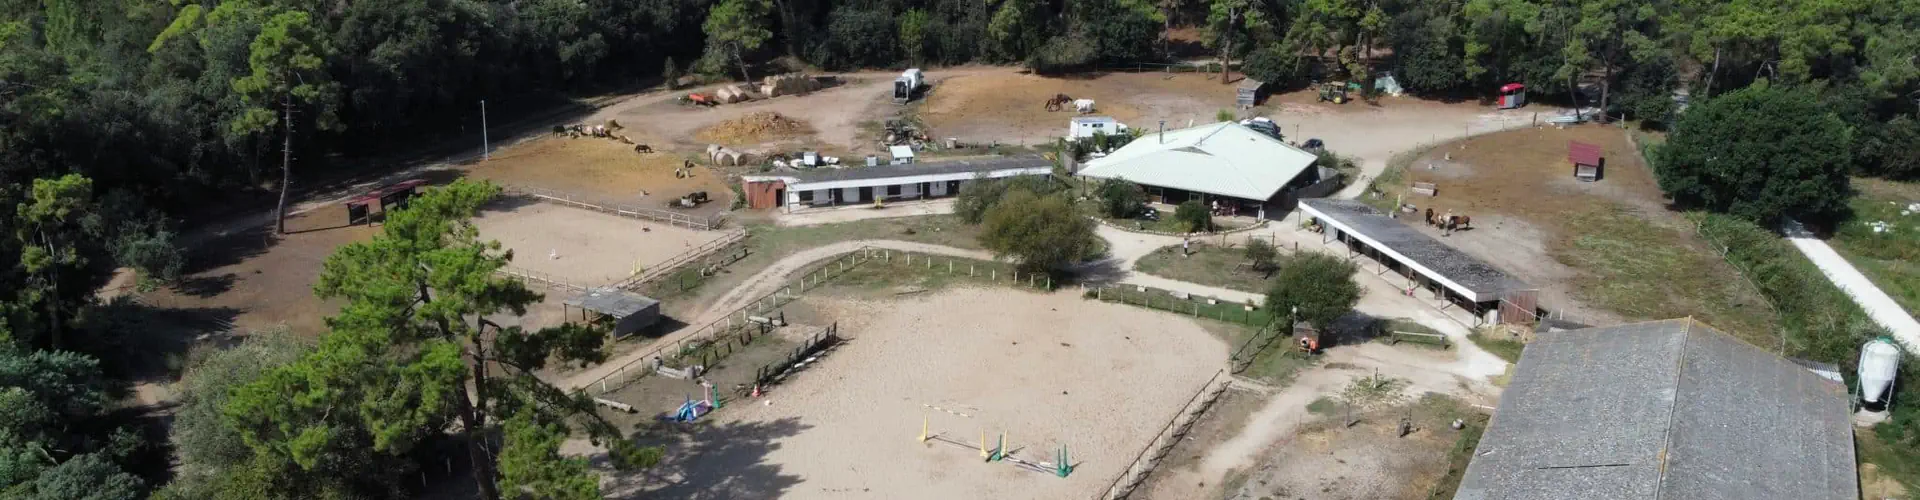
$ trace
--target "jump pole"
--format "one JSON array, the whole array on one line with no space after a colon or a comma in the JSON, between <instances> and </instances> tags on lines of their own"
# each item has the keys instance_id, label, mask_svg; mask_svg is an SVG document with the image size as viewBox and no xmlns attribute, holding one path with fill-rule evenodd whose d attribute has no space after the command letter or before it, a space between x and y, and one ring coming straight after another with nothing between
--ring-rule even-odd
<instances>
[{"instance_id":1,"label":"jump pole","mask_svg":"<svg viewBox=\"0 0 1920 500\"><path fill-rule=\"evenodd\" d=\"M979 448L980 456L988 461L991 461L991 456L986 447L986 443L984 437L984 429L980 433Z\"/></svg>"},{"instance_id":2,"label":"jump pole","mask_svg":"<svg viewBox=\"0 0 1920 500\"><path fill-rule=\"evenodd\" d=\"M918 441L924 444L929 440L928 423L927 419L923 414L923 427L922 431L919 436Z\"/></svg>"}]
</instances>

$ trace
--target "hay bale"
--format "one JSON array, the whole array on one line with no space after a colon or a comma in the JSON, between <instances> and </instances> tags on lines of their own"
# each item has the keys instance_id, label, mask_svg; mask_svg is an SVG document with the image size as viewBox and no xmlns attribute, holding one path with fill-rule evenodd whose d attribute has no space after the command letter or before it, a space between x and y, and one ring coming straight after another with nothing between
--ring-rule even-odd
<instances>
[{"instance_id":1,"label":"hay bale","mask_svg":"<svg viewBox=\"0 0 1920 500\"><path fill-rule=\"evenodd\" d=\"M807 135L812 133L811 129L803 122L772 112L757 112L733 119L724 121L697 132L694 137L706 142L720 144L753 144Z\"/></svg>"}]
</instances>

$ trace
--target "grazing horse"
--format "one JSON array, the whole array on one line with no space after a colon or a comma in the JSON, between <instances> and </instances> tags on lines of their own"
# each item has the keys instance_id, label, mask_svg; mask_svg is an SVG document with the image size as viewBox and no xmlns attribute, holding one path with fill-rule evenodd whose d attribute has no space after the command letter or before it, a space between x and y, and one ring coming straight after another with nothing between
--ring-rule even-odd
<instances>
[{"instance_id":1,"label":"grazing horse","mask_svg":"<svg viewBox=\"0 0 1920 500\"><path fill-rule=\"evenodd\" d=\"M645 154L654 152L653 148L646 144L637 144L634 149L637 153Z\"/></svg>"},{"instance_id":2,"label":"grazing horse","mask_svg":"<svg viewBox=\"0 0 1920 500\"><path fill-rule=\"evenodd\" d=\"M1461 215L1457 215L1452 218L1450 225L1454 229L1471 229L1471 219L1469 216Z\"/></svg>"},{"instance_id":3,"label":"grazing horse","mask_svg":"<svg viewBox=\"0 0 1920 500\"><path fill-rule=\"evenodd\" d=\"M1438 226L1439 224L1435 217L1435 214L1432 208L1428 207L1424 212L1426 221L1429 226Z\"/></svg>"}]
</instances>

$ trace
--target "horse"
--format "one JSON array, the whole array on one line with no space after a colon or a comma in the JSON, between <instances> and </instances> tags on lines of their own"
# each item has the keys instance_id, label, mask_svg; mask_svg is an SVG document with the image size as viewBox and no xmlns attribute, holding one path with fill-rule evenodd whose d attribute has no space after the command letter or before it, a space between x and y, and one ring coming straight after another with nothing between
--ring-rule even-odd
<instances>
[{"instance_id":1,"label":"horse","mask_svg":"<svg viewBox=\"0 0 1920 500\"><path fill-rule=\"evenodd\" d=\"M652 153L655 151L649 145L645 144L637 144L634 149L636 153L645 154Z\"/></svg>"}]
</instances>

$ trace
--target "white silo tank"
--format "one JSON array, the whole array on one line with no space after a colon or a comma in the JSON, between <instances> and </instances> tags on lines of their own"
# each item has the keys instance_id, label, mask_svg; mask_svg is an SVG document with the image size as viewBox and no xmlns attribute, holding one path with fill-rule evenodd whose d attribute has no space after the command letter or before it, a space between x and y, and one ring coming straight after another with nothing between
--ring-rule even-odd
<instances>
[{"instance_id":1,"label":"white silo tank","mask_svg":"<svg viewBox=\"0 0 1920 500\"><path fill-rule=\"evenodd\" d=\"M1891 394L1902 352L1894 341L1885 337L1880 337L1866 343L1861 350L1858 372L1861 390L1861 399L1867 410L1883 412L1891 397Z\"/></svg>"}]
</instances>

